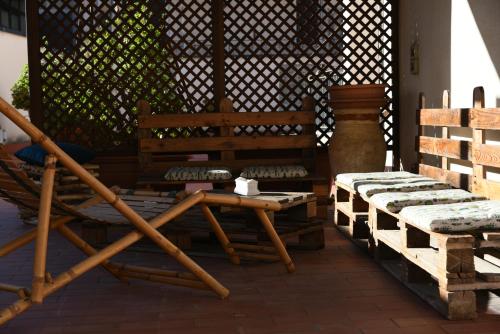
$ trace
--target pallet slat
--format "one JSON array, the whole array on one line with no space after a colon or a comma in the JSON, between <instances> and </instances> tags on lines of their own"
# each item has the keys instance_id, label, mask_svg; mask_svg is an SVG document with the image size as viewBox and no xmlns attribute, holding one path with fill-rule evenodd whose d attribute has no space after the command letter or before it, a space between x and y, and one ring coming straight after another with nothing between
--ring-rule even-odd
<instances>
[{"instance_id":1,"label":"pallet slat","mask_svg":"<svg viewBox=\"0 0 500 334\"><path fill-rule=\"evenodd\" d=\"M419 137L419 152L422 153L434 155L451 158L466 160L470 160L472 155L471 150L472 143L470 142L450 139L446 139L421 136L423 137Z\"/></svg>"},{"instance_id":2,"label":"pallet slat","mask_svg":"<svg viewBox=\"0 0 500 334\"><path fill-rule=\"evenodd\" d=\"M182 152L193 151L193 148L201 152L210 151L233 150L250 150L273 149L286 149L309 148L315 145L316 141L316 137L312 135L299 135L293 136L251 136L229 137L190 138L184 138L183 140L169 139L140 139L140 150L143 152Z\"/></svg>"},{"instance_id":3,"label":"pallet slat","mask_svg":"<svg viewBox=\"0 0 500 334\"><path fill-rule=\"evenodd\" d=\"M172 128L195 127L230 127L260 125L284 125L311 124L315 124L315 116L314 112L300 111L286 111L282 112L246 112L220 113L177 114L142 116L138 116L139 128L143 129L150 128Z\"/></svg>"}]
</instances>

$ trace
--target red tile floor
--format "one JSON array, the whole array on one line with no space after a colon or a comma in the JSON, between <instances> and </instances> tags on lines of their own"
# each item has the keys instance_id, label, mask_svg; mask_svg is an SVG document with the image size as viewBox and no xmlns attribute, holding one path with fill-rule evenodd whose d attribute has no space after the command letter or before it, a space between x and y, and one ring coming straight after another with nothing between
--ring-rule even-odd
<instances>
[{"instance_id":1,"label":"red tile floor","mask_svg":"<svg viewBox=\"0 0 500 334\"><path fill-rule=\"evenodd\" d=\"M95 269L46 299L43 305L35 306L0 329L0 333L180 333L234 333L238 334L295 333L478 333L488 334L500 333L500 297L491 294L488 310L482 310L478 320L453 322L445 320L429 306L415 296L379 267L366 255L332 228L327 228L327 247L320 251L291 251L298 271L289 275L280 263L244 263L237 267L222 257L192 257L231 290L231 294L228 300L220 300L213 293L138 281L133 281L131 285L120 283L100 269ZM0 260L0 282L30 284L33 247L28 247ZM54 273L63 270L83 256L69 244L56 235L50 239L49 270ZM0 243L29 229L17 219L17 210L10 205L0 201ZM130 262L163 267L176 267L174 261L159 253L144 253L128 252L119 256L121 262L125 258ZM0 306L5 306L12 298L8 293L0 293Z\"/></svg>"}]
</instances>

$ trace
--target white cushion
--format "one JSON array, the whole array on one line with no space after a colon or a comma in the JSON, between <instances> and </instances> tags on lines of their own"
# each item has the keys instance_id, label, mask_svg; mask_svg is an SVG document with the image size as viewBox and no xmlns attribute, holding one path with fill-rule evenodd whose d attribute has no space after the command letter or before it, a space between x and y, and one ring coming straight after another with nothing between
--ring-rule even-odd
<instances>
[{"instance_id":1,"label":"white cushion","mask_svg":"<svg viewBox=\"0 0 500 334\"><path fill-rule=\"evenodd\" d=\"M390 212L396 213L406 207L420 205L428 205L445 204L485 200L485 197L473 194L461 189L449 189L445 190L420 191L410 192L392 192L375 194L369 199L371 204L372 204L379 208L385 209Z\"/></svg>"},{"instance_id":2,"label":"white cushion","mask_svg":"<svg viewBox=\"0 0 500 334\"><path fill-rule=\"evenodd\" d=\"M413 206L402 209L400 213L401 217L409 223L422 229L437 232L459 232L476 230L481 229L487 230L500 229L500 201L475 201L477 202L446 204L425 206Z\"/></svg>"},{"instance_id":3,"label":"white cushion","mask_svg":"<svg viewBox=\"0 0 500 334\"><path fill-rule=\"evenodd\" d=\"M206 181L229 180L233 178L228 168L222 167L171 167L164 176L166 180L171 181Z\"/></svg>"},{"instance_id":4,"label":"white cushion","mask_svg":"<svg viewBox=\"0 0 500 334\"><path fill-rule=\"evenodd\" d=\"M425 179L423 180L417 180L414 182L410 182L391 184L366 184L359 186L357 190L360 195L366 200L367 200L372 196L379 193L396 192L412 192L417 191L436 190L449 189L452 187L448 184L430 179Z\"/></svg>"},{"instance_id":5,"label":"white cushion","mask_svg":"<svg viewBox=\"0 0 500 334\"><path fill-rule=\"evenodd\" d=\"M356 183L363 182L372 182L383 181L394 182L395 180L402 179L421 178L421 175L415 174L409 172L401 171L397 171L393 172L384 172L362 173L350 173L338 174L336 177L336 181L343 184L350 186L354 188Z\"/></svg>"},{"instance_id":6,"label":"white cushion","mask_svg":"<svg viewBox=\"0 0 500 334\"><path fill-rule=\"evenodd\" d=\"M274 178L298 178L307 176L308 174L307 170L302 166L291 166L253 166L244 168L240 176L248 179L257 178L255 179Z\"/></svg>"}]
</instances>

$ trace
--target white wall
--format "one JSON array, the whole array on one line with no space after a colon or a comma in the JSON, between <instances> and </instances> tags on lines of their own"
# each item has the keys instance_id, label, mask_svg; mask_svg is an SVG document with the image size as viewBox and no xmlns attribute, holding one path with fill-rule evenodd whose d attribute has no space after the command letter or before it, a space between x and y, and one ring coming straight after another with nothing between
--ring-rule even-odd
<instances>
[{"instance_id":1,"label":"white wall","mask_svg":"<svg viewBox=\"0 0 500 334\"><path fill-rule=\"evenodd\" d=\"M0 96L8 102L10 103L12 99L10 90L12 86L18 78L23 67L28 62L27 51L27 43L25 37L0 31ZM0 114L0 128L6 130L7 138L7 142L19 142L28 140L28 137L16 126L3 116L3 114Z\"/></svg>"},{"instance_id":2,"label":"white wall","mask_svg":"<svg viewBox=\"0 0 500 334\"><path fill-rule=\"evenodd\" d=\"M437 107L441 105L441 94L444 89L451 89L451 107L472 107L472 91L475 86L484 86L486 94L486 107L500 106L500 83L499 79L500 67L500 0L417 0L401 0L400 9L400 59L401 111L400 124L401 138L400 142L402 162L405 169L410 170L416 162L416 154L414 150L414 138L416 134L415 111L418 105L418 92L424 92L427 98L427 105ZM411 42L415 34L415 25L419 33L420 41L420 75L410 75L410 66L409 51Z\"/></svg>"},{"instance_id":3,"label":"white wall","mask_svg":"<svg viewBox=\"0 0 500 334\"><path fill-rule=\"evenodd\" d=\"M451 23L452 27L451 42L451 89L452 107L467 107L472 105L472 88L482 85L485 89L486 107L496 107L500 99L500 19L500 1L496 0L452 0Z\"/></svg>"}]
</instances>

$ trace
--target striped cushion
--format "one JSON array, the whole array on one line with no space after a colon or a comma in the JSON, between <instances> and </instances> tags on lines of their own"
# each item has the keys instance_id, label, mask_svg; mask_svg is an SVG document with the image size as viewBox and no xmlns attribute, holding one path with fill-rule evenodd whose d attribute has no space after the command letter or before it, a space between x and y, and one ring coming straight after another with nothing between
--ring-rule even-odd
<instances>
[{"instance_id":1,"label":"striped cushion","mask_svg":"<svg viewBox=\"0 0 500 334\"><path fill-rule=\"evenodd\" d=\"M460 189L449 189L445 190L420 191L412 192L392 192L375 194L370 199L370 203L374 205L378 208L384 209L390 212L397 213L406 207L420 205L428 205L445 204L485 200L485 197L476 195Z\"/></svg>"},{"instance_id":2,"label":"striped cushion","mask_svg":"<svg viewBox=\"0 0 500 334\"><path fill-rule=\"evenodd\" d=\"M248 179L257 178L255 179L274 178L298 178L307 176L308 174L307 170L302 166L291 166L256 166L248 167L244 168L240 176Z\"/></svg>"},{"instance_id":3,"label":"striped cushion","mask_svg":"<svg viewBox=\"0 0 500 334\"><path fill-rule=\"evenodd\" d=\"M169 169L165 175L165 179L169 181L206 181L229 180L233 178L228 168L222 167L174 167Z\"/></svg>"},{"instance_id":4,"label":"striped cushion","mask_svg":"<svg viewBox=\"0 0 500 334\"><path fill-rule=\"evenodd\" d=\"M376 194L382 193L393 192L412 192L417 191L436 190L449 189L452 187L445 183L437 181L430 179L426 179L408 183L386 184L367 184L359 186L357 190L362 197L367 200L372 196Z\"/></svg>"},{"instance_id":5,"label":"striped cushion","mask_svg":"<svg viewBox=\"0 0 500 334\"><path fill-rule=\"evenodd\" d=\"M419 175L403 171L397 171L395 172L385 172L363 173L348 173L340 174L336 176L336 181L345 185L355 188L356 185L362 182L366 184L380 181L393 182L399 179L409 179L423 177Z\"/></svg>"},{"instance_id":6,"label":"striped cushion","mask_svg":"<svg viewBox=\"0 0 500 334\"><path fill-rule=\"evenodd\" d=\"M437 232L459 232L476 230L481 229L487 230L500 229L500 201L475 201L477 202L446 204L425 206L413 206L402 209L400 213L401 217L409 223L422 229Z\"/></svg>"}]
</instances>

